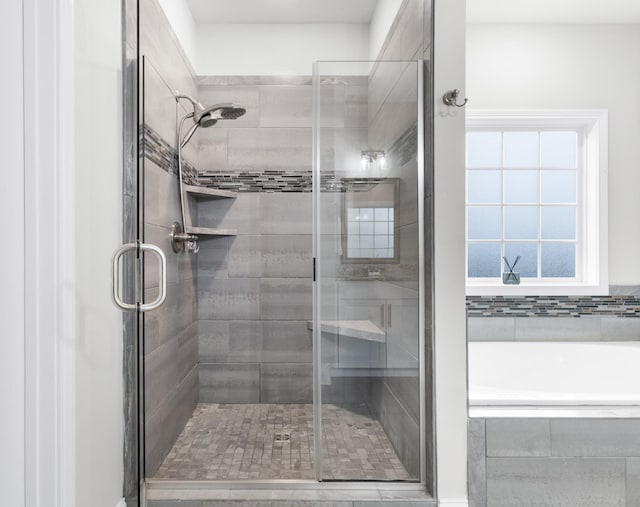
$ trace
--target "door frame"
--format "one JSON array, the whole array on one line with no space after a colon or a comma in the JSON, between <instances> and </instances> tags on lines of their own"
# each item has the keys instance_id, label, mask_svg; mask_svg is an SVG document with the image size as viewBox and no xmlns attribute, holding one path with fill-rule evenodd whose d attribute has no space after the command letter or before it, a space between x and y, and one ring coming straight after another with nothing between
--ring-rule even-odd
<instances>
[{"instance_id":1,"label":"door frame","mask_svg":"<svg viewBox=\"0 0 640 507\"><path fill-rule=\"evenodd\" d=\"M40 506L71 507L75 506L75 360L74 261L74 145L73 141L74 131L74 13L72 0L23 0L23 86L24 92L23 109L25 130L24 143L24 259L26 268L24 278L25 350L25 506Z\"/></svg>"}]
</instances>

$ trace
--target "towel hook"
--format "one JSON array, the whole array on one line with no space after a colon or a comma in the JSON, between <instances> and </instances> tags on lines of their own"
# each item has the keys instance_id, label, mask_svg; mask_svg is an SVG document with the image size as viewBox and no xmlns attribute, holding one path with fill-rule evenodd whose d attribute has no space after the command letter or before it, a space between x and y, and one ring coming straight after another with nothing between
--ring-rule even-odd
<instances>
[{"instance_id":1,"label":"towel hook","mask_svg":"<svg viewBox=\"0 0 640 507\"><path fill-rule=\"evenodd\" d=\"M457 103L460 92L461 91L457 89L453 89L455 90L450 90L446 92L443 96L443 101L447 106L454 107L464 107L467 103L469 99L465 98L463 103L459 104Z\"/></svg>"}]
</instances>

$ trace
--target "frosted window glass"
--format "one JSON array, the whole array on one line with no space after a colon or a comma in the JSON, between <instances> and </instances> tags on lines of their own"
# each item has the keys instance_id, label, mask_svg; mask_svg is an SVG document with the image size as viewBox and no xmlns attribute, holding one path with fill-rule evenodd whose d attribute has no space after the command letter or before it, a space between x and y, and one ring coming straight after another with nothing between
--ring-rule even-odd
<instances>
[{"instance_id":1,"label":"frosted window glass","mask_svg":"<svg viewBox=\"0 0 640 507\"><path fill-rule=\"evenodd\" d=\"M566 277L570 278L575 277L575 244L571 243L543 243L541 253L541 269L543 277Z\"/></svg>"},{"instance_id":2,"label":"frosted window glass","mask_svg":"<svg viewBox=\"0 0 640 507\"><path fill-rule=\"evenodd\" d=\"M538 203L538 171L518 170L516 171L504 171L504 194L505 202L510 203Z\"/></svg>"},{"instance_id":3,"label":"frosted window glass","mask_svg":"<svg viewBox=\"0 0 640 507\"><path fill-rule=\"evenodd\" d=\"M373 209L371 208L361 208L359 214L359 220L362 221L373 221Z\"/></svg>"},{"instance_id":4,"label":"frosted window glass","mask_svg":"<svg viewBox=\"0 0 640 507\"><path fill-rule=\"evenodd\" d=\"M496 278L501 276L500 265L501 261L500 256L500 244L468 244L468 277Z\"/></svg>"},{"instance_id":5,"label":"frosted window glass","mask_svg":"<svg viewBox=\"0 0 640 507\"><path fill-rule=\"evenodd\" d=\"M374 213L375 222L376 221L387 221L388 219L388 208L375 208Z\"/></svg>"},{"instance_id":6,"label":"frosted window glass","mask_svg":"<svg viewBox=\"0 0 640 507\"><path fill-rule=\"evenodd\" d=\"M375 251L375 257L378 258L384 258L389 257L388 250L389 249L380 249L376 248Z\"/></svg>"},{"instance_id":7,"label":"frosted window glass","mask_svg":"<svg viewBox=\"0 0 640 507\"><path fill-rule=\"evenodd\" d=\"M501 175L500 171L473 170L468 172L468 203L472 204L493 203L501 203L500 195L501 191Z\"/></svg>"},{"instance_id":8,"label":"frosted window glass","mask_svg":"<svg viewBox=\"0 0 640 507\"><path fill-rule=\"evenodd\" d=\"M375 236L374 244L376 249L387 248L388 248L389 244L389 237L385 235L386 236Z\"/></svg>"},{"instance_id":9,"label":"frosted window glass","mask_svg":"<svg viewBox=\"0 0 640 507\"><path fill-rule=\"evenodd\" d=\"M378 235L387 235L389 231L389 226L388 222L375 222L375 234Z\"/></svg>"},{"instance_id":10,"label":"frosted window glass","mask_svg":"<svg viewBox=\"0 0 640 507\"><path fill-rule=\"evenodd\" d=\"M538 239L538 208L534 206L505 206L505 239Z\"/></svg>"},{"instance_id":11,"label":"frosted window glass","mask_svg":"<svg viewBox=\"0 0 640 507\"><path fill-rule=\"evenodd\" d=\"M349 221L353 221L358 219L359 209L357 208L348 208L347 213L348 211L348 219Z\"/></svg>"},{"instance_id":12,"label":"frosted window glass","mask_svg":"<svg viewBox=\"0 0 640 507\"><path fill-rule=\"evenodd\" d=\"M576 168L577 164L577 134L574 132L543 132L540 137L541 149L541 167L546 168Z\"/></svg>"},{"instance_id":13,"label":"frosted window glass","mask_svg":"<svg viewBox=\"0 0 640 507\"><path fill-rule=\"evenodd\" d=\"M373 235L374 233L374 223L372 222L360 222L359 225L359 234L368 235ZM356 228L353 233L358 233Z\"/></svg>"},{"instance_id":14,"label":"frosted window glass","mask_svg":"<svg viewBox=\"0 0 640 507\"><path fill-rule=\"evenodd\" d=\"M533 168L538 168L538 155L539 151L538 144L538 132L506 132L503 134L504 150L504 166L511 168L524 168L528 167Z\"/></svg>"},{"instance_id":15,"label":"frosted window glass","mask_svg":"<svg viewBox=\"0 0 640 507\"><path fill-rule=\"evenodd\" d=\"M348 231L350 235L353 234L359 234L360 228L360 223L358 222L349 222L348 225Z\"/></svg>"},{"instance_id":16,"label":"frosted window glass","mask_svg":"<svg viewBox=\"0 0 640 507\"><path fill-rule=\"evenodd\" d=\"M576 203L576 170L543 170L541 173L542 202L547 203Z\"/></svg>"},{"instance_id":17,"label":"frosted window glass","mask_svg":"<svg viewBox=\"0 0 640 507\"><path fill-rule=\"evenodd\" d=\"M357 235L348 235L347 240L348 250L354 249L358 249L359 247L359 236Z\"/></svg>"},{"instance_id":18,"label":"frosted window glass","mask_svg":"<svg viewBox=\"0 0 640 507\"><path fill-rule=\"evenodd\" d=\"M389 221L394 221L394 208L389 208L388 213L389 216L388 217Z\"/></svg>"},{"instance_id":19,"label":"frosted window glass","mask_svg":"<svg viewBox=\"0 0 640 507\"><path fill-rule=\"evenodd\" d=\"M511 267L519 255L520 259L514 268L514 272L519 272L521 277L537 277L537 266L538 262L537 251L537 244L523 243L505 243L505 255ZM509 270L504 264L503 272L508 272Z\"/></svg>"},{"instance_id":20,"label":"frosted window glass","mask_svg":"<svg viewBox=\"0 0 640 507\"><path fill-rule=\"evenodd\" d=\"M350 258L357 258L361 257L360 249L358 248L349 248L348 250L348 254Z\"/></svg>"},{"instance_id":21,"label":"frosted window glass","mask_svg":"<svg viewBox=\"0 0 640 507\"><path fill-rule=\"evenodd\" d=\"M370 249L374 248L374 236L362 236L361 234L360 239L360 248L363 249Z\"/></svg>"},{"instance_id":22,"label":"frosted window glass","mask_svg":"<svg viewBox=\"0 0 640 507\"><path fill-rule=\"evenodd\" d=\"M374 249L361 249L361 253L360 257L367 258L373 258L374 256Z\"/></svg>"},{"instance_id":23,"label":"frosted window glass","mask_svg":"<svg viewBox=\"0 0 640 507\"><path fill-rule=\"evenodd\" d=\"M474 168L497 168L501 167L501 134L498 132L471 132L467 134L467 167Z\"/></svg>"},{"instance_id":24,"label":"frosted window glass","mask_svg":"<svg viewBox=\"0 0 640 507\"><path fill-rule=\"evenodd\" d=\"M574 206L548 206L542 208L542 239L559 239L570 240L576 238L576 211Z\"/></svg>"},{"instance_id":25,"label":"frosted window glass","mask_svg":"<svg viewBox=\"0 0 640 507\"><path fill-rule=\"evenodd\" d=\"M468 239L500 239L501 235L501 208L497 206L495 207L488 207L474 206L468 208Z\"/></svg>"}]
</instances>

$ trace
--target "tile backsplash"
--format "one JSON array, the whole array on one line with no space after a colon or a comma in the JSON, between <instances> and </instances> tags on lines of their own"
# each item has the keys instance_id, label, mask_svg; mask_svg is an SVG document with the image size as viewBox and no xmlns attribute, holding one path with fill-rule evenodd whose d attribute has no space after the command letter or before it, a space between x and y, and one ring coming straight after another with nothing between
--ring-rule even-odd
<instances>
[{"instance_id":1,"label":"tile backsplash","mask_svg":"<svg viewBox=\"0 0 640 507\"><path fill-rule=\"evenodd\" d=\"M640 341L640 297L636 286L611 286L609 296L528 296L516 297L494 296L479 296L467 297L468 341Z\"/></svg>"}]
</instances>

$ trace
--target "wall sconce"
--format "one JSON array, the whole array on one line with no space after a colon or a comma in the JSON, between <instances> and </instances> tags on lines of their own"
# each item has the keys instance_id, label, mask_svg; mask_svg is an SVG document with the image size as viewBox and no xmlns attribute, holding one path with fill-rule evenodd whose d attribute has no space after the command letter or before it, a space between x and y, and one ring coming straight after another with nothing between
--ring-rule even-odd
<instances>
[{"instance_id":1,"label":"wall sconce","mask_svg":"<svg viewBox=\"0 0 640 507\"><path fill-rule=\"evenodd\" d=\"M386 159L384 151L376 151L368 150L361 152L361 164L363 169L368 169L374 162L378 162L379 169L386 169Z\"/></svg>"}]
</instances>

